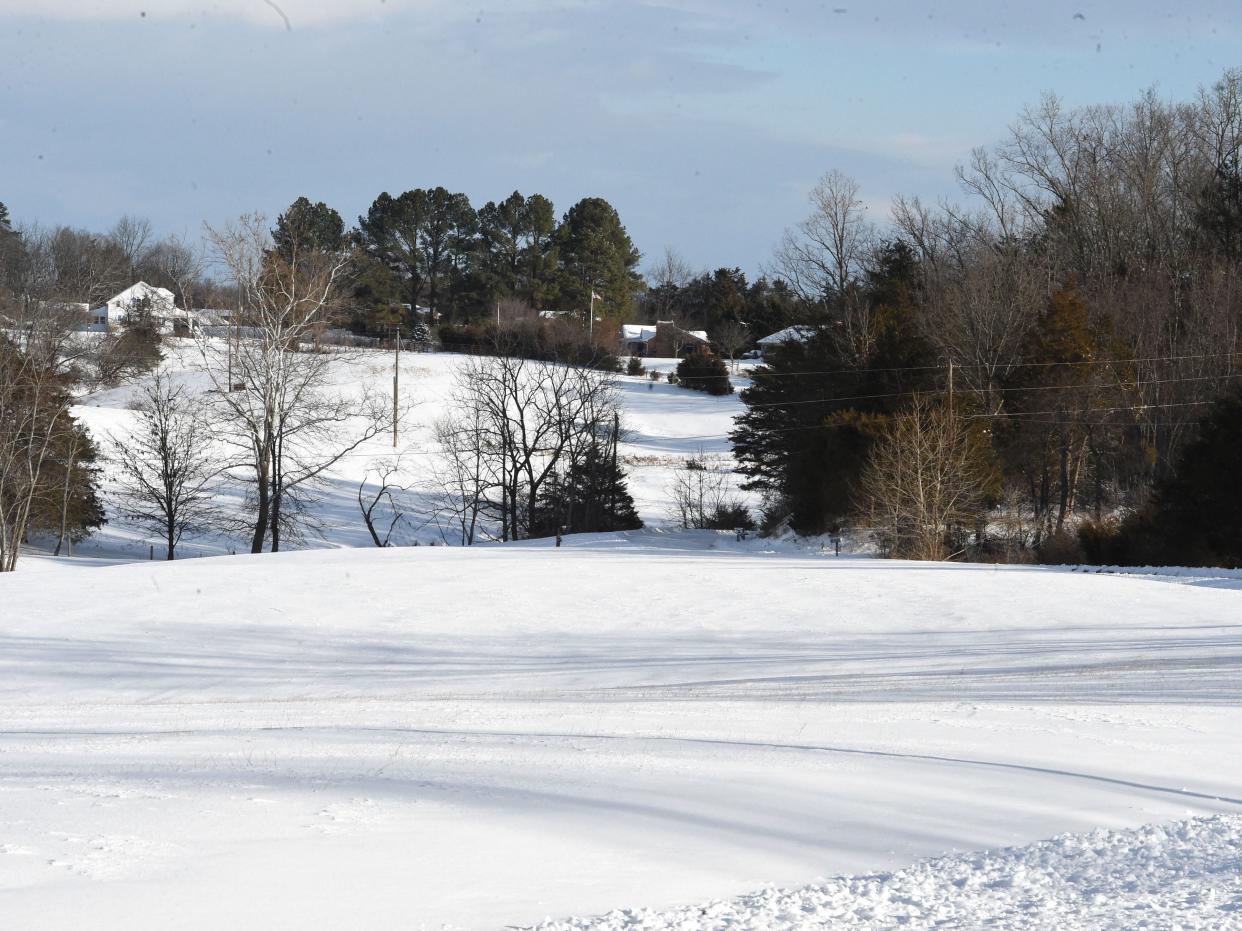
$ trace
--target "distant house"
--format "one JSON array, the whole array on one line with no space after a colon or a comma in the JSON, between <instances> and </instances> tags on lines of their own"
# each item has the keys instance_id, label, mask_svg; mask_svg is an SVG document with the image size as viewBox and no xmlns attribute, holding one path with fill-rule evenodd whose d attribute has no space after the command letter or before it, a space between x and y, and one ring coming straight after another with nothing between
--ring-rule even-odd
<instances>
[{"instance_id":1,"label":"distant house","mask_svg":"<svg viewBox=\"0 0 1242 931\"><path fill-rule=\"evenodd\" d=\"M756 341L761 350L769 350L787 342L806 342L819 332L818 327L802 325L788 327Z\"/></svg>"},{"instance_id":2,"label":"distant house","mask_svg":"<svg viewBox=\"0 0 1242 931\"><path fill-rule=\"evenodd\" d=\"M235 311L228 308L196 308L191 313L199 326L228 326L231 322Z\"/></svg>"},{"instance_id":3,"label":"distant house","mask_svg":"<svg viewBox=\"0 0 1242 931\"><path fill-rule=\"evenodd\" d=\"M677 327L672 321L659 321L654 324L621 325L622 350L627 354L641 357L670 358L685 355L697 349L710 346L707 332L699 330L690 331Z\"/></svg>"},{"instance_id":4,"label":"distant house","mask_svg":"<svg viewBox=\"0 0 1242 931\"><path fill-rule=\"evenodd\" d=\"M190 313L177 307L173 293L167 289L155 287L141 281L121 292L105 303L89 311L89 331L104 332L124 325L131 311L141 302L147 302L162 331L172 332L179 327L193 328L196 319Z\"/></svg>"}]
</instances>

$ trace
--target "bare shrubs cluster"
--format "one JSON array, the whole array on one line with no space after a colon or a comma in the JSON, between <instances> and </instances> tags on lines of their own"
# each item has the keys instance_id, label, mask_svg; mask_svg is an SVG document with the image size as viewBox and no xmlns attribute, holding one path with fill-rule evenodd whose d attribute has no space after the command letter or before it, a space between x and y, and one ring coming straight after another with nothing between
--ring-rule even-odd
<instances>
[{"instance_id":1,"label":"bare shrubs cluster","mask_svg":"<svg viewBox=\"0 0 1242 931\"><path fill-rule=\"evenodd\" d=\"M686 459L682 468L675 473L669 492L669 516L683 529L716 530L755 529L754 520L734 485L732 472L723 461L711 459L701 452Z\"/></svg>"},{"instance_id":2,"label":"bare shrubs cluster","mask_svg":"<svg viewBox=\"0 0 1242 931\"><path fill-rule=\"evenodd\" d=\"M868 525L874 528L883 553L902 558L937 560L960 555L985 511L984 494L994 477L989 467L990 454L979 437L935 399L920 395L905 412L892 419L874 445L860 480L859 503Z\"/></svg>"}]
</instances>

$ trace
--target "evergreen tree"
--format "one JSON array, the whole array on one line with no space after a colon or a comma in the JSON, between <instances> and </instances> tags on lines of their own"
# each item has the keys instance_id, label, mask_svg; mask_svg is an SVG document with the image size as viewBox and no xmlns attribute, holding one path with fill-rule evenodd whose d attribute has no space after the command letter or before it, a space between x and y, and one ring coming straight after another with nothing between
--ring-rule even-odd
<instances>
[{"instance_id":1,"label":"evergreen tree","mask_svg":"<svg viewBox=\"0 0 1242 931\"><path fill-rule=\"evenodd\" d=\"M1197 437L1185 446L1172 474L1156 483L1150 503L1123 523L1118 537L1109 548L1112 561L1134 564L1161 564L1242 568L1242 497L1238 485L1238 467L1242 460L1242 383L1236 382L1228 394L1214 404L1202 422Z\"/></svg>"},{"instance_id":2,"label":"evergreen tree","mask_svg":"<svg viewBox=\"0 0 1242 931\"><path fill-rule=\"evenodd\" d=\"M593 444L587 448L584 456L570 465L564 476L556 476L543 486L532 521L531 536L552 536L560 529L568 533L587 533L641 529L643 525L628 489L625 472L614 462L609 449Z\"/></svg>"},{"instance_id":3,"label":"evergreen tree","mask_svg":"<svg viewBox=\"0 0 1242 931\"><path fill-rule=\"evenodd\" d=\"M1201 236L1208 246L1229 262L1242 258L1242 176L1237 169L1223 164L1217 170L1212 180L1205 187L1195 219Z\"/></svg>"},{"instance_id":4,"label":"evergreen tree","mask_svg":"<svg viewBox=\"0 0 1242 931\"><path fill-rule=\"evenodd\" d=\"M385 264L377 258L359 250L351 258L349 279L352 283L352 298L350 302L350 328L355 332L363 334L386 335L395 327L402 325L408 329L409 323L402 310L403 299L401 283L394 272Z\"/></svg>"},{"instance_id":5,"label":"evergreen tree","mask_svg":"<svg viewBox=\"0 0 1242 931\"><path fill-rule=\"evenodd\" d=\"M635 300L642 287L642 278L636 271L641 255L632 242L615 209L603 198L585 198L567 212L556 236L560 270L560 293L557 301L563 310L584 311L590 306L592 290L603 299L596 303L596 313L621 318L632 312Z\"/></svg>"},{"instance_id":6,"label":"evergreen tree","mask_svg":"<svg viewBox=\"0 0 1242 931\"><path fill-rule=\"evenodd\" d=\"M52 433L52 449L40 477L41 491L31 512L29 531L56 536L55 552L57 556L67 543L78 544L106 522L105 513L99 492L98 450L88 431L75 419L69 418L69 422Z\"/></svg>"},{"instance_id":7,"label":"evergreen tree","mask_svg":"<svg viewBox=\"0 0 1242 931\"><path fill-rule=\"evenodd\" d=\"M804 342L790 341L768 353L765 366L752 371L752 385L741 394L747 409L737 419L731 438L741 473L747 477L745 488L762 491L799 532L818 533L834 528L855 509L857 489L873 441L892 416L909 403L914 392L939 389L934 353L921 331L913 300L920 271L909 250L891 243L881 250L860 287L859 300L865 303L871 324L867 339L868 353L859 366L850 343L837 338L833 328L825 327Z\"/></svg>"},{"instance_id":8,"label":"evergreen tree","mask_svg":"<svg viewBox=\"0 0 1242 931\"><path fill-rule=\"evenodd\" d=\"M428 304L434 316L442 312L442 304L447 304L448 317L459 316L470 301L461 299L473 289L468 286L471 253L478 224L477 214L464 193L452 193L441 186L426 192L427 222L419 240L428 289Z\"/></svg>"},{"instance_id":9,"label":"evergreen tree","mask_svg":"<svg viewBox=\"0 0 1242 931\"><path fill-rule=\"evenodd\" d=\"M276 226L272 231L272 239L278 254L288 262L294 261L294 251L308 249L329 253L338 253L343 249L345 238L344 223L339 213L322 202L312 204L307 197L301 196L283 213L278 216Z\"/></svg>"},{"instance_id":10,"label":"evergreen tree","mask_svg":"<svg viewBox=\"0 0 1242 931\"><path fill-rule=\"evenodd\" d=\"M762 276L750 285L745 294L745 304L741 318L755 338L761 338L795 325L816 322L817 315L813 308L807 308L783 280L770 280Z\"/></svg>"},{"instance_id":11,"label":"evergreen tree","mask_svg":"<svg viewBox=\"0 0 1242 931\"><path fill-rule=\"evenodd\" d=\"M527 197L516 191L500 203L490 202L479 210L480 258L482 273L494 295L518 298L536 309L542 307L553 294L555 281L555 257L554 238L556 223L551 201L538 194Z\"/></svg>"},{"instance_id":12,"label":"evergreen tree","mask_svg":"<svg viewBox=\"0 0 1242 931\"><path fill-rule=\"evenodd\" d=\"M73 402L69 376L38 362L9 338L0 333L0 422L9 432L0 438L0 454L7 458L11 467L0 472L0 533L4 534L0 542L0 571L11 570L17 558L17 549L30 535L38 533L55 535L58 549L67 541L79 541L105 522L98 492L97 451L89 432L68 412Z\"/></svg>"},{"instance_id":13,"label":"evergreen tree","mask_svg":"<svg viewBox=\"0 0 1242 931\"><path fill-rule=\"evenodd\" d=\"M1106 429L1126 414L1112 409L1125 406L1117 385L1129 377L1122 367L1104 364L1109 358L1126 354L1113 344L1107 329L1094 319L1073 278L1064 286L1054 291L1021 345L1020 363L1004 381L1006 418L998 422L994 431L997 447L1011 475L1017 476L1028 492L1035 519L1037 544L1062 531L1075 506L1079 473L1089 454L1102 481L1104 444L1117 441L1117 431Z\"/></svg>"},{"instance_id":14,"label":"evergreen tree","mask_svg":"<svg viewBox=\"0 0 1242 931\"><path fill-rule=\"evenodd\" d=\"M14 298L26 254L22 238L12 227L7 207L0 201L0 313L3 313L5 303Z\"/></svg>"},{"instance_id":15,"label":"evergreen tree","mask_svg":"<svg viewBox=\"0 0 1242 931\"><path fill-rule=\"evenodd\" d=\"M677 368L678 383L687 388L706 392L712 395L725 395L732 394L734 390L728 374L728 369L721 357L705 348L699 348L682 359Z\"/></svg>"},{"instance_id":16,"label":"evergreen tree","mask_svg":"<svg viewBox=\"0 0 1242 931\"><path fill-rule=\"evenodd\" d=\"M426 275L426 268L421 243L428 220L429 208L427 194L423 190L406 191L395 198L386 192L380 194L363 217L358 219L358 237L366 252L384 264L402 284L404 292L404 303L408 303L412 308L420 303Z\"/></svg>"}]
</instances>

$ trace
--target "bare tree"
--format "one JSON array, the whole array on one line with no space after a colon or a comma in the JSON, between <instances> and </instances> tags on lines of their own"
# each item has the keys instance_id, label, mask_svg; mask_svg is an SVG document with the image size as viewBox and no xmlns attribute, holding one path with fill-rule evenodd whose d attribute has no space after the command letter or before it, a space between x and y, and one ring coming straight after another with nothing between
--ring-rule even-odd
<instances>
[{"instance_id":1,"label":"bare tree","mask_svg":"<svg viewBox=\"0 0 1242 931\"><path fill-rule=\"evenodd\" d=\"M809 196L811 211L808 217L794 229L787 230L775 255L775 273L808 303L821 303L835 325L831 332L841 341L848 356L858 361L865 359L876 337L869 305L859 294L858 279L876 242L876 228L867 218L857 182L835 169L821 178Z\"/></svg>"},{"instance_id":2,"label":"bare tree","mask_svg":"<svg viewBox=\"0 0 1242 931\"><path fill-rule=\"evenodd\" d=\"M736 321L728 320L718 325L710 336L712 344L723 353L728 356L736 372L736 354L742 350L751 343L751 336L745 324Z\"/></svg>"},{"instance_id":3,"label":"bare tree","mask_svg":"<svg viewBox=\"0 0 1242 931\"><path fill-rule=\"evenodd\" d=\"M227 268L238 291L243 338L224 342L201 335L196 342L204 369L216 389L213 395L224 439L246 458L251 474L255 515L251 535L251 552L261 552L268 540L272 551L279 551L282 537L299 529L308 516L307 506L325 473L347 455L391 425L390 404L369 388L354 396L333 389L332 371L353 358L346 349L319 350L318 338L336 308L348 257L301 244L295 234L285 256L272 249L264 218L252 214L223 229L207 228L219 262Z\"/></svg>"},{"instance_id":4,"label":"bare tree","mask_svg":"<svg viewBox=\"0 0 1242 931\"><path fill-rule=\"evenodd\" d=\"M684 258L672 246L666 246L662 255L646 275L648 288L642 300L650 320L674 320L679 290L685 287L693 277L693 271Z\"/></svg>"},{"instance_id":5,"label":"bare tree","mask_svg":"<svg viewBox=\"0 0 1242 931\"><path fill-rule=\"evenodd\" d=\"M165 374L158 373L141 389L133 408L137 415L136 427L122 436L110 435L112 454L120 473L123 489L117 497L118 511L130 522L160 535L165 544L166 560L173 560L179 543L185 535L205 532L220 524L221 513L214 500L214 481L228 466L213 449L211 426L202 419L202 410L181 385L174 384Z\"/></svg>"},{"instance_id":6,"label":"bare tree","mask_svg":"<svg viewBox=\"0 0 1242 931\"><path fill-rule=\"evenodd\" d=\"M99 305L131 284L127 258L120 248L107 237L67 227L59 227L49 234L44 244L53 280L50 297L63 301L87 303L91 306Z\"/></svg>"},{"instance_id":7,"label":"bare tree","mask_svg":"<svg viewBox=\"0 0 1242 931\"><path fill-rule=\"evenodd\" d=\"M669 514L682 529L735 529L743 515L747 518L741 523L749 524L749 517L744 502L734 489L732 471L722 462L713 462L701 450L698 455L687 458L682 468L676 472L669 490Z\"/></svg>"},{"instance_id":8,"label":"bare tree","mask_svg":"<svg viewBox=\"0 0 1242 931\"><path fill-rule=\"evenodd\" d=\"M435 434L440 450L440 461L432 470L432 483L437 492L437 512L450 516L460 546L472 545L481 534L491 537L484 512L488 494L502 485L497 465L501 458L490 442L485 429L487 422L485 411L469 393L460 393L455 411L435 423Z\"/></svg>"},{"instance_id":9,"label":"bare tree","mask_svg":"<svg viewBox=\"0 0 1242 931\"><path fill-rule=\"evenodd\" d=\"M132 282L138 280L140 268L152 243L153 233L151 225L147 219L126 214L119 219L108 234L108 239L120 250L128 265L127 273Z\"/></svg>"},{"instance_id":10,"label":"bare tree","mask_svg":"<svg viewBox=\"0 0 1242 931\"><path fill-rule=\"evenodd\" d=\"M454 472L469 487L484 475L493 484L484 491L480 510L498 522L501 539L520 539L528 537L540 490L562 468L580 460L596 439L611 427L617 407L614 376L588 366L531 360L503 353L493 357L471 357L459 372L456 394L457 408L466 415L463 423L477 425L478 441L460 444L457 451L466 455L466 473ZM481 463L470 463L471 454L480 457Z\"/></svg>"},{"instance_id":11,"label":"bare tree","mask_svg":"<svg viewBox=\"0 0 1242 931\"><path fill-rule=\"evenodd\" d=\"M907 413L897 416L885 434L875 443L860 482L860 518L876 530L883 547L890 555L902 558L939 560L955 554L951 543L957 530L973 527L982 507L982 496L990 475L979 445L962 422L929 397L918 396Z\"/></svg>"},{"instance_id":12,"label":"bare tree","mask_svg":"<svg viewBox=\"0 0 1242 931\"><path fill-rule=\"evenodd\" d=\"M393 534L406 515L398 498L399 493L407 491L410 486L398 480L402 473L402 466L399 458L383 460L365 473L357 492L357 499L364 523L375 546L384 548L391 547ZM373 487L369 489L372 473L378 478ZM382 521L387 520L386 527Z\"/></svg>"}]
</instances>

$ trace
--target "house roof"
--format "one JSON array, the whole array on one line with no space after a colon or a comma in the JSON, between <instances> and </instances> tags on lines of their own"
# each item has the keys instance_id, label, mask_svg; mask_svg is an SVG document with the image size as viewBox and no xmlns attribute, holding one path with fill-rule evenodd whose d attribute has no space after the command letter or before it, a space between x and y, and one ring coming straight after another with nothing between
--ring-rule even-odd
<instances>
[{"instance_id":1,"label":"house roof","mask_svg":"<svg viewBox=\"0 0 1242 931\"><path fill-rule=\"evenodd\" d=\"M815 326L791 326L757 340L757 344L761 346L773 346L788 342L805 342L815 335L819 330Z\"/></svg>"},{"instance_id":2,"label":"house roof","mask_svg":"<svg viewBox=\"0 0 1242 931\"><path fill-rule=\"evenodd\" d=\"M111 298L101 307L111 305L128 305L145 298L175 307L175 297L172 291L150 285L144 281L139 281Z\"/></svg>"},{"instance_id":3,"label":"house roof","mask_svg":"<svg viewBox=\"0 0 1242 931\"><path fill-rule=\"evenodd\" d=\"M629 342L647 342L657 334L657 325L636 324L623 324L621 328L623 340ZM677 327L677 332L690 335L704 342L708 341L707 331L699 330L688 331Z\"/></svg>"},{"instance_id":4,"label":"house roof","mask_svg":"<svg viewBox=\"0 0 1242 931\"><path fill-rule=\"evenodd\" d=\"M645 342L651 339L656 333L656 327L653 325L643 325L623 324L621 328L622 332L622 338L627 341L638 341Z\"/></svg>"}]
</instances>

